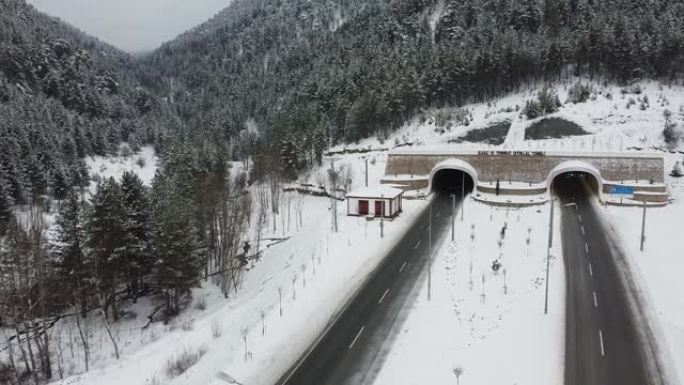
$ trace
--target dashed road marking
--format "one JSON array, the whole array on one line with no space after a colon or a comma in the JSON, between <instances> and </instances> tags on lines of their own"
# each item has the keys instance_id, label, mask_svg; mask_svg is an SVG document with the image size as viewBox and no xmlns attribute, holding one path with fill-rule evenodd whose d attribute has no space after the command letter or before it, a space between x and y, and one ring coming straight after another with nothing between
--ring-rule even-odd
<instances>
[{"instance_id":1,"label":"dashed road marking","mask_svg":"<svg viewBox=\"0 0 684 385\"><path fill-rule=\"evenodd\" d=\"M414 249L417 249L420 245L422 241L423 240L419 240L415 246L414 245Z\"/></svg>"},{"instance_id":2,"label":"dashed road marking","mask_svg":"<svg viewBox=\"0 0 684 385\"><path fill-rule=\"evenodd\" d=\"M588 254L589 250L588 245L585 241L585 250Z\"/></svg>"},{"instance_id":3,"label":"dashed road marking","mask_svg":"<svg viewBox=\"0 0 684 385\"><path fill-rule=\"evenodd\" d=\"M580 214L578 214L579 223L580 222L582 222L582 218Z\"/></svg>"},{"instance_id":4,"label":"dashed road marking","mask_svg":"<svg viewBox=\"0 0 684 385\"><path fill-rule=\"evenodd\" d=\"M598 307L597 296L595 290L593 293L593 299L594 307L596 308Z\"/></svg>"},{"instance_id":5,"label":"dashed road marking","mask_svg":"<svg viewBox=\"0 0 684 385\"><path fill-rule=\"evenodd\" d=\"M600 345L601 355L604 356L605 356L605 349L604 345L603 334L601 329L599 329L599 333Z\"/></svg>"},{"instance_id":6,"label":"dashed road marking","mask_svg":"<svg viewBox=\"0 0 684 385\"><path fill-rule=\"evenodd\" d=\"M584 226L582 224L581 228L582 234L585 235L586 235Z\"/></svg>"},{"instance_id":7,"label":"dashed road marking","mask_svg":"<svg viewBox=\"0 0 684 385\"><path fill-rule=\"evenodd\" d=\"M385 298L389 291L389 288L387 288L381 297L378 302L378 304L381 304Z\"/></svg>"},{"instance_id":8,"label":"dashed road marking","mask_svg":"<svg viewBox=\"0 0 684 385\"><path fill-rule=\"evenodd\" d=\"M588 264L589 268L589 271L591 276L593 276L593 271L591 263Z\"/></svg>"},{"instance_id":9,"label":"dashed road marking","mask_svg":"<svg viewBox=\"0 0 684 385\"><path fill-rule=\"evenodd\" d=\"M358 333L357 333L355 337L351 343L348 347L349 350L352 349L352 348L359 338L365 329L365 326L362 326Z\"/></svg>"},{"instance_id":10,"label":"dashed road marking","mask_svg":"<svg viewBox=\"0 0 684 385\"><path fill-rule=\"evenodd\" d=\"M401 267L400 266L399 272L402 272L405 267L406 267L407 263L405 260L404 262Z\"/></svg>"}]
</instances>

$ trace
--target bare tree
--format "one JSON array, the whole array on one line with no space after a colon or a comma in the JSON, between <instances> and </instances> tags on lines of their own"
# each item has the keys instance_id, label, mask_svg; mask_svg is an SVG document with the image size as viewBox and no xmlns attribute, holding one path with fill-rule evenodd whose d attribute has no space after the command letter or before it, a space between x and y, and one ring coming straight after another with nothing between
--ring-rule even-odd
<instances>
[{"instance_id":1,"label":"bare tree","mask_svg":"<svg viewBox=\"0 0 684 385\"><path fill-rule=\"evenodd\" d=\"M457 381L457 385L461 384L460 383L460 378L463 374L464 371L463 371L462 367L458 366L453 369L454 374L456 377Z\"/></svg>"},{"instance_id":2,"label":"bare tree","mask_svg":"<svg viewBox=\"0 0 684 385\"><path fill-rule=\"evenodd\" d=\"M103 310L100 310L101 313L103 318L103 322L115 352L115 356L117 360L120 358L118 345L111 331L110 326L105 313ZM76 315L77 319L80 316Z\"/></svg>"},{"instance_id":3,"label":"bare tree","mask_svg":"<svg viewBox=\"0 0 684 385\"><path fill-rule=\"evenodd\" d=\"M283 289L282 286L278 286L277 289L279 297L279 314L282 318L283 315L283 311L282 302Z\"/></svg>"},{"instance_id":4,"label":"bare tree","mask_svg":"<svg viewBox=\"0 0 684 385\"><path fill-rule=\"evenodd\" d=\"M244 343L245 353L245 357L244 355L245 361L246 362L247 362L249 355L247 340L248 340L249 329L247 327L243 327L242 329L241 327L241 335Z\"/></svg>"},{"instance_id":5,"label":"bare tree","mask_svg":"<svg viewBox=\"0 0 684 385\"><path fill-rule=\"evenodd\" d=\"M265 335L266 327L265 323L266 313L264 309L261 309L260 312L260 317L262 324L262 336Z\"/></svg>"},{"instance_id":6,"label":"bare tree","mask_svg":"<svg viewBox=\"0 0 684 385\"><path fill-rule=\"evenodd\" d=\"M334 160L331 159L330 166L328 170L328 180L330 185L331 207L332 229L334 232L338 232L337 202L337 188L340 177L340 173L338 169L336 169L334 164Z\"/></svg>"}]
</instances>

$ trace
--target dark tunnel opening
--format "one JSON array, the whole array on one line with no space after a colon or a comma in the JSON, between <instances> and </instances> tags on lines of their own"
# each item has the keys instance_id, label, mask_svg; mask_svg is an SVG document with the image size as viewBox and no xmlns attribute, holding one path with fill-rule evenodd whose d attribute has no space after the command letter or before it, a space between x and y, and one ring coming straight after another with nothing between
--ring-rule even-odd
<instances>
[{"instance_id":1,"label":"dark tunnel opening","mask_svg":"<svg viewBox=\"0 0 684 385\"><path fill-rule=\"evenodd\" d=\"M434 174L431 187L433 192L443 192L449 194L455 194L460 195L461 193L468 194L472 192L474 188L474 182L472 177L467 173L463 171L455 169L443 169L438 171Z\"/></svg>"},{"instance_id":2,"label":"dark tunnel opening","mask_svg":"<svg viewBox=\"0 0 684 385\"><path fill-rule=\"evenodd\" d=\"M557 175L553 180L551 186L553 193L559 196L579 196L599 195L599 183L595 176L586 172L576 172L572 171Z\"/></svg>"}]
</instances>

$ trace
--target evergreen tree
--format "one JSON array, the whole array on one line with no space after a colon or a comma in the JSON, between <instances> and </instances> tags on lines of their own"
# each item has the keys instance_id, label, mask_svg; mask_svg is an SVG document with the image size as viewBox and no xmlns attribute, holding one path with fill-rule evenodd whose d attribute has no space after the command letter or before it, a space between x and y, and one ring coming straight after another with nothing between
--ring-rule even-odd
<instances>
[{"instance_id":1,"label":"evergreen tree","mask_svg":"<svg viewBox=\"0 0 684 385\"><path fill-rule=\"evenodd\" d=\"M87 308L87 301L90 294L90 271L83 252L83 244L82 211L78 194L72 191L67 194L65 203L61 206L57 221L57 234L56 241L53 245L53 251L56 258L56 268L57 276L60 281L60 292L65 305L78 305L84 313Z\"/></svg>"},{"instance_id":2,"label":"evergreen tree","mask_svg":"<svg viewBox=\"0 0 684 385\"><path fill-rule=\"evenodd\" d=\"M152 233L152 244L153 252L157 261L156 265L155 280L157 287L163 291L166 300L167 310L171 315L179 312L180 300L182 295L190 293L191 289L200 283L201 261L197 251L197 242L192 222L193 215L191 202L179 194L174 188L175 182L171 178L158 174L154 181L153 190Z\"/></svg>"},{"instance_id":3,"label":"evergreen tree","mask_svg":"<svg viewBox=\"0 0 684 385\"><path fill-rule=\"evenodd\" d=\"M0 172L0 237L3 236L6 230L12 216L12 209L13 203L9 194L8 193L8 186L6 181Z\"/></svg>"},{"instance_id":4,"label":"evergreen tree","mask_svg":"<svg viewBox=\"0 0 684 385\"><path fill-rule=\"evenodd\" d=\"M52 181L52 197L60 202L66 198L69 188L66 176L62 168L57 168L53 174Z\"/></svg>"},{"instance_id":5,"label":"evergreen tree","mask_svg":"<svg viewBox=\"0 0 684 385\"><path fill-rule=\"evenodd\" d=\"M137 294L144 289L144 279L152 271L153 261L150 252L150 204L147 190L142 181L135 173L126 171L122 176L121 189L126 220L123 229L125 235L124 244L124 260L127 266L129 284L132 291Z\"/></svg>"},{"instance_id":6,"label":"evergreen tree","mask_svg":"<svg viewBox=\"0 0 684 385\"><path fill-rule=\"evenodd\" d=\"M97 185L97 190L91 201L92 206L89 215L87 230L87 245L97 284L100 305L105 312L111 307L113 319L118 321L118 314L116 292L125 270L125 235L124 228L126 221L125 211L122 202L121 188L112 177Z\"/></svg>"}]
</instances>

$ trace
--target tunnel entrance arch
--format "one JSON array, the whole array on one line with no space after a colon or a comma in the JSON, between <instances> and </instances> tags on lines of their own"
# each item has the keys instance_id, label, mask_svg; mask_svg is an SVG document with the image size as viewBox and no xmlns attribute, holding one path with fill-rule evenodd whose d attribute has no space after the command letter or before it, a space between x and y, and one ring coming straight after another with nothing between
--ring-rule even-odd
<instances>
[{"instance_id":1,"label":"tunnel entrance arch","mask_svg":"<svg viewBox=\"0 0 684 385\"><path fill-rule=\"evenodd\" d=\"M462 160L456 159L448 159L436 165L431 171L429 177L429 191L439 191L458 192L465 191L466 194L472 192L477 184L477 171L468 163Z\"/></svg>"},{"instance_id":2,"label":"tunnel entrance arch","mask_svg":"<svg viewBox=\"0 0 684 385\"><path fill-rule=\"evenodd\" d=\"M550 193L559 188L567 188L573 184L584 183L590 190L593 193L600 197L603 190L603 179L599 171L593 165L580 161L568 161L560 164L551 171L547 179L547 187Z\"/></svg>"}]
</instances>

